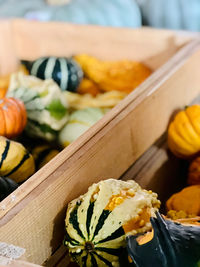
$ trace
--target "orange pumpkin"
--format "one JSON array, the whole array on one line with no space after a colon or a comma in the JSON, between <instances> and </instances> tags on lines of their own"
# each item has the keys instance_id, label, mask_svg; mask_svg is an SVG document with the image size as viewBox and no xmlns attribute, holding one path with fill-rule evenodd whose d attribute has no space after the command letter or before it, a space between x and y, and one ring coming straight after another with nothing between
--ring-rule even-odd
<instances>
[{"instance_id":1,"label":"orange pumpkin","mask_svg":"<svg viewBox=\"0 0 200 267\"><path fill-rule=\"evenodd\" d=\"M4 98L0 99L0 122L1 120L0 129L0 135L3 136L10 138L18 136L23 130L26 124L27 120L26 110L24 105L23 102L17 99L11 97L9 98Z\"/></svg>"}]
</instances>

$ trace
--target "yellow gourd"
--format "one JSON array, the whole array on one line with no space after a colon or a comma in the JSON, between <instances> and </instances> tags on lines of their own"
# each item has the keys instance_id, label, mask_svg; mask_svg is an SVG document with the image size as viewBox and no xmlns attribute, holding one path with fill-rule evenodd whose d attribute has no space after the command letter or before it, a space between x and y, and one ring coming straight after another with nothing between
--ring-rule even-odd
<instances>
[{"instance_id":1,"label":"yellow gourd","mask_svg":"<svg viewBox=\"0 0 200 267\"><path fill-rule=\"evenodd\" d=\"M184 110L179 112L175 117L174 120L170 123L168 131L168 145L171 151L177 156L183 158L185 158L193 156L200 151L200 105L195 105L188 107Z\"/></svg>"},{"instance_id":2,"label":"yellow gourd","mask_svg":"<svg viewBox=\"0 0 200 267\"><path fill-rule=\"evenodd\" d=\"M17 142L13 141L10 140L2 136L0 136L0 176L6 177L4 176L6 176L12 179L16 182L19 183L24 181L25 180L34 173L35 169L35 165L34 160L31 154L27 151L23 145Z\"/></svg>"},{"instance_id":3,"label":"yellow gourd","mask_svg":"<svg viewBox=\"0 0 200 267\"><path fill-rule=\"evenodd\" d=\"M139 85L151 74L151 70L146 66L142 63L135 61L122 60L120 61L103 61L91 56L85 54L81 54L74 57L74 58L80 65L86 77L93 81L102 91L111 91L116 90L124 92L129 93Z\"/></svg>"}]
</instances>

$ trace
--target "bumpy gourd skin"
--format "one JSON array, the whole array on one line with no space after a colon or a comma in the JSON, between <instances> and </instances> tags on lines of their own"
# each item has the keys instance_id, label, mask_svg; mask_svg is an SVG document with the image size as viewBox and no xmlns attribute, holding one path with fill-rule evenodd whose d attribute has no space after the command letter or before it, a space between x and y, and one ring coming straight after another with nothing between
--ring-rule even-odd
<instances>
[{"instance_id":1,"label":"bumpy gourd skin","mask_svg":"<svg viewBox=\"0 0 200 267\"><path fill-rule=\"evenodd\" d=\"M114 267L119 266L119 258L126 244L125 240L125 236L130 233L135 234L150 230L150 217L155 215L155 211L159 209L160 203L157 199L157 195L151 191L142 190L140 186L133 181L128 181L126 182L113 179L109 179L92 185L86 194L74 200L69 204L65 220L66 226L65 246L66 244L72 257L80 266L95 267L112 266Z\"/></svg>"},{"instance_id":2,"label":"bumpy gourd skin","mask_svg":"<svg viewBox=\"0 0 200 267\"><path fill-rule=\"evenodd\" d=\"M139 85L151 74L151 70L146 66L140 62L124 60L122 61L102 61L94 57L88 55L82 54L74 57L76 61L80 64L86 77L95 82L102 91L108 91L117 90L129 93Z\"/></svg>"},{"instance_id":3,"label":"bumpy gourd skin","mask_svg":"<svg viewBox=\"0 0 200 267\"><path fill-rule=\"evenodd\" d=\"M200 185L192 185L194 186L189 186L185 188L181 191L171 196L166 203L167 210L184 211L186 214L196 216L200 216Z\"/></svg>"},{"instance_id":4,"label":"bumpy gourd skin","mask_svg":"<svg viewBox=\"0 0 200 267\"><path fill-rule=\"evenodd\" d=\"M168 131L168 145L171 151L177 156L183 158L185 158L193 156L200 151L200 106L198 105L193 105L180 112L176 115L174 120L170 123Z\"/></svg>"}]
</instances>

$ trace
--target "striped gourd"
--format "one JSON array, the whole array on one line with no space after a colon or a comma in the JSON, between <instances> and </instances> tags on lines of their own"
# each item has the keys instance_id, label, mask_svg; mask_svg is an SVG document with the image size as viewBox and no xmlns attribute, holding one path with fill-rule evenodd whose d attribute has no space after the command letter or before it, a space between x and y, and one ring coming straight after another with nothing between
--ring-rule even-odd
<instances>
[{"instance_id":1,"label":"striped gourd","mask_svg":"<svg viewBox=\"0 0 200 267\"><path fill-rule=\"evenodd\" d=\"M83 195L69 203L65 221L66 227L65 245L67 245L71 256L80 266L90 266L94 267L99 266L119 266L119 258L123 249L126 244L125 238L127 234L132 234L143 233L151 228L150 219L151 216L155 216L155 212L159 207L160 203L157 199L157 194L142 189L138 184L133 181L126 181L128 182L112 179L108 179L97 184L93 184L85 195Z\"/></svg>"},{"instance_id":2,"label":"striped gourd","mask_svg":"<svg viewBox=\"0 0 200 267\"><path fill-rule=\"evenodd\" d=\"M62 90L66 90L74 92L76 92L77 89L83 77L83 73L80 66L79 65L76 61L71 58L57 57L41 57L32 62L26 61L22 61L22 63L26 66L30 73L30 75L32 75L44 80L45 79L53 79L59 86Z\"/></svg>"},{"instance_id":3,"label":"striped gourd","mask_svg":"<svg viewBox=\"0 0 200 267\"><path fill-rule=\"evenodd\" d=\"M12 179L16 182L18 183L22 182L34 173L35 169L35 165L34 160L31 154L27 151L23 145L17 142L13 141L10 140L2 136L0 136L0 176L8 177Z\"/></svg>"},{"instance_id":4,"label":"striped gourd","mask_svg":"<svg viewBox=\"0 0 200 267\"><path fill-rule=\"evenodd\" d=\"M68 105L66 100L63 96L63 92L59 89L58 85L52 80L46 80L44 81L35 77L26 75L22 73L14 73L11 77L10 86L7 95L17 98L24 102L26 108L28 120L25 130L28 136L39 137L50 140L55 139L58 132L66 123L68 120Z\"/></svg>"},{"instance_id":5,"label":"striped gourd","mask_svg":"<svg viewBox=\"0 0 200 267\"><path fill-rule=\"evenodd\" d=\"M68 145L74 141L81 135L86 131L100 119L102 118L107 110L108 109L94 108L88 108L84 109L75 111L70 115L69 120L65 127L61 130L58 137L59 139L60 144L64 147L68 146Z\"/></svg>"}]
</instances>

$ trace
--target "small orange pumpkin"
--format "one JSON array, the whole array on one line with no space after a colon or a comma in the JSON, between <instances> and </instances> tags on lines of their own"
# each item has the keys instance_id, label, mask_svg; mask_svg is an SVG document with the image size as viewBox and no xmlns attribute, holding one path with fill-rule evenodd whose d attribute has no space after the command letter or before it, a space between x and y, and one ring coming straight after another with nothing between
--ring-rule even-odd
<instances>
[{"instance_id":1,"label":"small orange pumpkin","mask_svg":"<svg viewBox=\"0 0 200 267\"><path fill-rule=\"evenodd\" d=\"M3 136L10 138L18 136L23 130L26 124L27 120L27 116L25 107L23 102L17 99L11 97L9 98L4 98L0 99L0 122L1 120L0 129L0 135Z\"/></svg>"}]
</instances>

